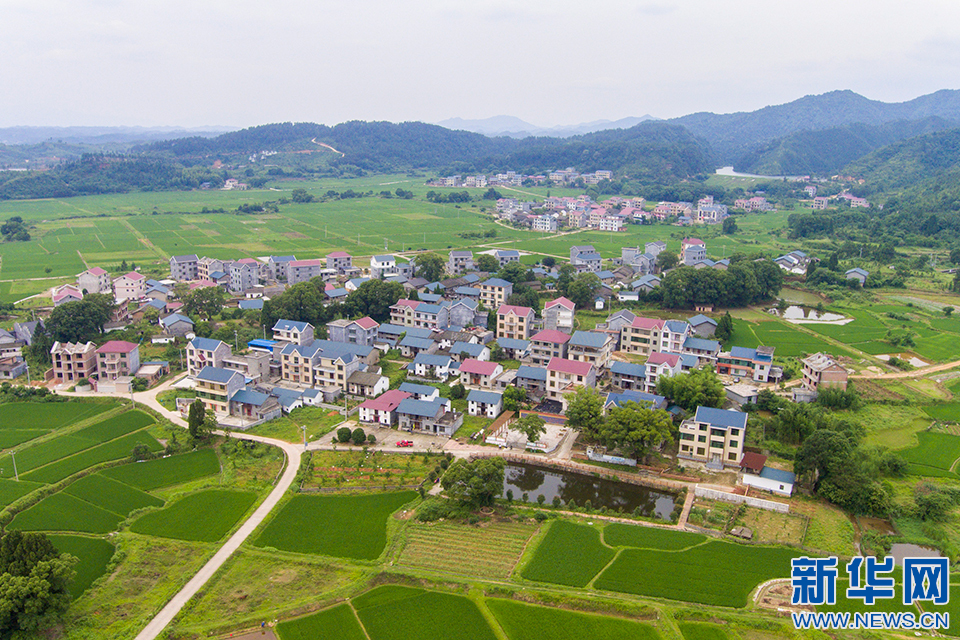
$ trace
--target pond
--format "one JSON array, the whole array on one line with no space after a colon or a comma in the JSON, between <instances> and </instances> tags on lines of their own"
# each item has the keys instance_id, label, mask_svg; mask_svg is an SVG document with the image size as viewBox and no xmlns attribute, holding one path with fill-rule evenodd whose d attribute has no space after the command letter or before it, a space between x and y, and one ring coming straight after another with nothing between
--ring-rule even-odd
<instances>
[{"instance_id":1,"label":"pond","mask_svg":"<svg viewBox=\"0 0 960 640\"><path fill-rule=\"evenodd\" d=\"M549 505L557 495L565 505L574 500L581 507L589 500L593 508L605 507L612 510L632 513L639 508L639 515L669 520L677 500L677 494L632 484L613 481L561 470L541 467L530 464L509 462L506 466L503 493L501 497L506 497L506 492L511 489L514 500L520 500L524 493L528 494L528 501L534 503L539 495L545 496L545 504Z\"/></svg>"},{"instance_id":2,"label":"pond","mask_svg":"<svg viewBox=\"0 0 960 640\"><path fill-rule=\"evenodd\" d=\"M840 314L828 312L819 312L815 309L796 305L791 305L782 310L775 309L771 309L770 313L778 315L789 322L796 324L846 324L854 320Z\"/></svg>"},{"instance_id":3,"label":"pond","mask_svg":"<svg viewBox=\"0 0 960 640\"><path fill-rule=\"evenodd\" d=\"M779 295L779 298L789 303L798 305L813 306L824 302L823 298L811 292L788 288L782 288Z\"/></svg>"},{"instance_id":4,"label":"pond","mask_svg":"<svg viewBox=\"0 0 960 640\"><path fill-rule=\"evenodd\" d=\"M894 557L897 565L903 565L903 558L921 557L928 558L943 557L937 548L928 546L904 543L896 543L891 546L890 554Z\"/></svg>"}]
</instances>

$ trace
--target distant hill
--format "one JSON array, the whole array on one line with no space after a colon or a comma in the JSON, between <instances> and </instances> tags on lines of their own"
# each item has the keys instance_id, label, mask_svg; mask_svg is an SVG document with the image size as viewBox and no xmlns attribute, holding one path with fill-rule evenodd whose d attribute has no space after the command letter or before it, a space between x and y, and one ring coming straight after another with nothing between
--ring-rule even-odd
<instances>
[{"instance_id":1,"label":"distant hill","mask_svg":"<svg viewBox=\"0 0 960 640\"><path fill-rule=\"evenodd\" d=\"M498 116L477 120L465 120L458 117L442 121L438 125L453 130L463 130L490 136L503 136L520 139L528 137L555 137L564 138L612 129L627 129L649 120L657 120L648 114L640 117L628 117L613 121L607 120L600 120L572 125L562 125L554 127L539 127L512 116Z\"/></svg>"},{"instance_id":2,"label":"distant hill","mask_svg":"<svg viewBox=\"0 0 960 640\"><path fill-rule=\"evenodd\" d=\"M868 154L894 142L956 127L958 123L934 116L919 120L893 122L880 125L853 124L827 129L799 132L761 144L734 162L738 170L763 175L810 175L827 176L836 174L847 165Z\"/></svg>"},{"instance_id":3,"label":"distant hill","mask_svg":"<svg viewBox=\"0 0 960 640\"><path fill-rule=\"evenodd\" d=\"M913 186L935 185L947 176L953 179L960 170L960 128L955 128L901 141L881 148L849 164L843 171L852 175L863 178L876 190L895 190Z\"/></svg>"},{"instance_id":4,"label":"distant hill","mask_svg":"<svg viewBox=\"0 0 960 640\"><path fill-rule=\"evenodd\" d=\"M172 127L108 127L74 126L67 127L20 126L14 127L0 128L0 144L13 145L26 145L37 144L49 141L73 144L100 145L109 144L131 144L141 142L163 140L194 136L210 137L219 135L232 129L228 127L208 127L194 128Z\"/></svg>"},{"instance_id":5,"label":"distant hill","mask_svg":"<svg viewBox=\"0 0 960 640\"><path fill-rule=\"evenodd\" d=\"M812 131L835 128L853 124L879 125L899 121L915 121L930 117L937 117L960 123L960 90L943 90L902 103L886 103L868 99L848 90L808 96L782 105L765 107L756 111L729 114L697 113L673 119L668 122L686 127L693 133L705 139L713 148L722 163L732 163L755 150L758 145L802 131Z\"/></svg>"}]
</instances>

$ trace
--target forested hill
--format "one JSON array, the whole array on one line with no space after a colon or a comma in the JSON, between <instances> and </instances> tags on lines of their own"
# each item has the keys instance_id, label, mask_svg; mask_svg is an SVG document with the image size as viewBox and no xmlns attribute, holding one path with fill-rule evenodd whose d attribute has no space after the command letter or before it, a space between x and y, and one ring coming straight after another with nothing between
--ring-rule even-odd
<instances>
[{"instance_id":1,"label":"forested hill","mask_svg":"<svg viewBox=\"0 0 960 640\"><path fill-rule=\"evenodd\" d=\"M905 140L889 145L853 162L845 168L843 172L863 178L877 190L897 189L920 184L934 182L946 175L960 170L960 127Z\"/></svg>"},{"instance_id":2,"label":"forested hill","mask_svg":"<svg viewBox=\"0 0 960 640\"><path fill-rule=\"evenodd\" d=\"M770 106L755 111L729 114L697 113L673 119L668 122L685 126L694 134L703 138L710 144L722 162L731 164L756 148L758 144L785 137L800 131L813 131L834 128L852 124L880 125L898 121L913 121L935 116L960 123L960 90L943 90L901 103L886 103L869 99L847 90L806 97L782 105Z\"/></svg>"},{"instance_id":3,"label":"forested hill","mask_svg":"<svg viewBox=\"0 0 960 640\"><path fill-rule=\"evenodd\" d=\"M935 116L913 121L898 121L881 125L853 124L823 130L798 132L760 145L734 162L737 170L764 175L809 175L828 176L838 174L843 168L866 155L887 145L903 140L956 127L959 123Z\"/></svg>"}]
</instances>

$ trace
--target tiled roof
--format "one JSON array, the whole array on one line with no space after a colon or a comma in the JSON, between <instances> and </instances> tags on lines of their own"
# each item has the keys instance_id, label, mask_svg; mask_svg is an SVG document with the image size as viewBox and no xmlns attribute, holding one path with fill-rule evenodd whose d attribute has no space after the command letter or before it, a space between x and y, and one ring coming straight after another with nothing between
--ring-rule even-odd
<instances>
[{"instance_id":1,"label":"tiled roof","mask_svg":"<svg viewBox=\"0 0 960 640\"><path fill-rule=\"evenodd\" d=\"M594 349L598 349L603 347L609 338L608 334L589 331L576 331L571 338L569 342L570 346L577 346L586 347Z\"/></svg>"},{"instance_id":2,"label":"tiled roof","mask_svg":"<svg viewBox=\"0 0 960 640\"><path fill-rule=\"evenodd\" d=\"M483 375L492 375L500 366L498 363L486 361L481 361L467 357L460 365L460 372Z\"/></svg>"},{"instance_id":3,"label":"tiled roof","mask_svg":"<svg viewBox=\"0 0 960 640\"><path fill-rule=\"evenodd\" d=\"M513 313L518 316L525 317L529 316L533 311L530 307L511 305L504 304L499 307L497 311L498 315L506 315L512 312Z\"/></svg>"},{"instance_id":4,"label":"tiled roof","mask_svg":"<svg viewBox=\"0 0 960 640\"><path fill-rule=\"evenodd\" d=\"M544 330L539 332L531 338L532 341L543 342L547 342L555 344L566 344L571 338L571 336L557 330Z\"/></svg>"},{"instance_id":5,"label":"tiled roof","mask_svg":"<svg viewBox=\"0 0 960 640\"><path fill-rule=\"evenodd\" d=\"M428 401L411 398L406 398L400 402L397 408L398 413L406 414L421 417L434 417L446 410L446 405L444 401L439 399Z\"/></svg>"},{"instance_id":6,"label":"tiled roof","mask_svg":"<svg viewBox=\"0 0 960 640\"><path fill-rule=\"evenodd\" d=\"M296 330L302 332L311 324L306 322L281 319L279 319L274 326L272 330L275 331L289 331Z\"/></svg>"},{"instance_id":7,"label":"tiled roof","mask_svg":"<svg viewBox=\"0 0 960 640\"><path fill-rule=\"evenodd\" d=\"M675 367L680 361L680 354L661 352L654 352L649 357L646 364L653 365L666 364L671 367Z\"/></svg>"},{"instance_id":8,"label":"tiled roof","mask_svg":"<svg viewBox=\"0 0 960 640\"><path fill-rule=\"evenodd\" d=\"M709 424L713 427L722 428L745 428L747 421L747 414L742 412L725 410L702 406L698 406L695 416L695 421Z\"/></svg>"},{"instance_id":9,"label":"tiled roof","mask_svg":"<svg viewBox=\"0 0 960 640\"><path fill-rule=\"evenodd\" d=\"M466 398L468 402L475 402L484 404L493 405L500 403L502 399L502 394L496 392L475 390L471 390Z\"/></svg>"},{"instance_id":10,"label":"tiled roof","mask_svg":"<svg viewBox=\"0 0 960 640\"><path fill-rule=\"evenodd\" d=\"M548 309L554 306L560 306L572 310L575 308L575 304L571 301L565 297L561 297L554 300L550 301L545 304L545 309Z\"/></svg>"},{"instance_id":11,"label":"tiled roof","mask_svg":"<svg viewBox=\"0 0 960 640\"><path fill-rule=\"evenodd\" d=\"M128 353L133 351L138 348L138 345L130 342L119 340L111 340L102 345L102 346L95 351L98 353Z\"/></svg>"},{"instance_id":12,"label":"tiled roof","mask_svg":"<svg viewBox=\"0 0 960 640\"><path fill-rule=\"evenodd\" d=\"M197 379L207 381L224 384L230 381L235 376L243 377L239 372L211 366L206 366L197 374Z\"/></svg>"},{"instance_id":13,"label":"tiled roof","mask_svg":"<svg viewBox=\"0 0 960 640\"><path fill-rule=\"evenodd\" d=\"M592 369L592 365L587 362L574 361L556 357L552 357L547 366L547 371L556 371L576 375L587 376Z\"/></svg>"},{"instance_id":14,"label":"tiled roof","mask_svg":"<svg viewBox=\"0 0 960 640\"><path fill-rule=\"evenodd\" d=\"M223 341L202 337L195 337L189 343L196 349L207 351L214 351L222 345L226 346Z\"/></svg>"},{"instance_id":15,"label":"tiled roof","mask_svg":"<svg viewBox=\"0 0 960 640\"><path fill-rule=\"evenodd\" d=\"M664 325L664 320L642 317L639 316L634 318L631 323L631 327L649 330L652 329L661 329Z\"/></svg>"},{"instance_id":16,"label":"tiled roof","mask_svg":"<svg viewBox=\"0 0 960 640\"><path fill-rule=\"evenodd\" d=\"M394 411L400 404L404 400L411 397L411 394L402 390L396 389L387 391L376 398L372 398L365 401L360 405L360 408L382 411Z\"/></svg>"},{"instance_id":17,"label":"tiled roof","mask_svg":"<svg viewBox=\"0 0 960 640\"><path fill-rule=\"evenodd\" d=\"M535 367L526 365L522 365L517 370L516 377L526 379L542 381L546 382L547 370L541 367Z\"/></svg>"}]
</instances>

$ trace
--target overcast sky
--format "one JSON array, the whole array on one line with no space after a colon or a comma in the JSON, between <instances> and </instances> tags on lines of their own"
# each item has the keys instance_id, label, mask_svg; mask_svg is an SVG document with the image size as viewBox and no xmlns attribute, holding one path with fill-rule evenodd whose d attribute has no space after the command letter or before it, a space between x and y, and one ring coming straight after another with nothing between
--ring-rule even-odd
<instances>
[{"instance_id":1,"label":"overcast sky","mask_svg":"<svg viewBox=\"0 0 960 640\"><path fill-rule=\"evenodd\" d=\"M960 3L956 0L812 0L786 3L767 0L597 1L491 0L357 0L342 2L301 0L0 0L0 125L224 125L236 127L292 120L334 124L347 120L438 121L453 117L472 119L507 114L542 127L649 114L663 119L697 111L747 111L837 89L850 89L872 99L896 103L944 88L960 88Z\"/></svg>"}]
</instances>

